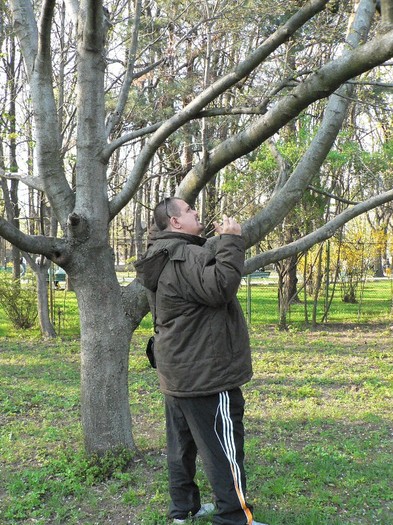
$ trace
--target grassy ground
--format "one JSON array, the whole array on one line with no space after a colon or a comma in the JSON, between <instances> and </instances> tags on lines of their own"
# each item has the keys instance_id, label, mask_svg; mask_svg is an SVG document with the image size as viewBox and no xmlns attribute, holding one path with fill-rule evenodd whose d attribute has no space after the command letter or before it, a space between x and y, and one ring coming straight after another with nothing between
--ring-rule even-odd
<instances>
[{"instance_id":1,"label":"grassy ground","mask_svg":"<svg viewBox=\"0 0 393 525\"><path fill-rule=\"evenodd\" d=\"M342 301L340 283L335 288L333 299L328 314L327 323L361 323L386 321L392 318L393 290L393 281L388 279L366 281L363 287L359 286L357 293L358 303L346 303ZM250 312L249 319L252 324L273 324L278 322L277 280L262 280L259 285L252 285L249 289L243 284L240 290L239 296L245 312L247 312L247 295L250 300ZM305 323L306 316L311 323L313 310L313 300L310 296L304 297L304 291L299 291L300 302L291 305L287 318L288 323L294 326ZM325 296L322 289L317 305L317 323L321 323L324 311ZM329 294L333 293L332 285L329 290Z\"/></svg>"},{"instance_id":2,"label":"grassy ground","mask_svg":"<svg viewBox=\"0 0 393 525\"><path fill-rule=\"evenodd\" d=\"M350 324L305 331L293 330L283 333L254 322L251 329L255 375L253 379L244 389L246 400L246 452L249 500L255 505L255 519L274 525L393 525L393 367L392 334L389 324L358 327ZM0 390L0 521L1 525L38 524L96 525L167 524L166 509L168 501L163 405L162 396L158 391L155 371L149 368L143 350L150 329L146 323L134 337L130 363L130 402L133 415L134 435L139 451L131 458L124 456L115 461L90 462L84 455L79 418L79 346L74 340L45 342L17 337L2 339L0 354L1 377ZM211 500L210 488L200 467L198 477L204 501ZM211 523L201 519L201 525Z\"/></svg>"}]
</instances>

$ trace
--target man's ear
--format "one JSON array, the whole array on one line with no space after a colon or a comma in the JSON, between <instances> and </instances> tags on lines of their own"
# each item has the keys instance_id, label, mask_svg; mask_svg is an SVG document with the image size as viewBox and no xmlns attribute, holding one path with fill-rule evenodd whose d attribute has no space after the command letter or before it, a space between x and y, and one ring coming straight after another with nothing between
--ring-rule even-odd
<instances>
[{"instance_id":1,"label":"man's ear","mask_svg":"<svg viewBox=\"0 0 393 525\"><path fill-rule=\"evenodd\" d=\"M177 229L181 229L181 224L179 222L177 217L173 216L170 219L170 223L172 227L172 228Z\"/></svg>"}]
</instances>

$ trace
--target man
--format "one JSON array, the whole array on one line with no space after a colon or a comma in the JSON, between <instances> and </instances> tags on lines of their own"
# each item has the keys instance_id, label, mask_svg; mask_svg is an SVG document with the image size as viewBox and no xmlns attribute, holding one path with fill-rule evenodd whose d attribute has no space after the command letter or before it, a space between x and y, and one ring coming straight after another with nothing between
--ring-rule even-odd
<instances>
[{"instance_id":1,"label":"man","mask_svg":"<svg viewBox=\"0 0 393 525\"><path fill-rule=\"evenodd\" d=\"M183 524L188 517L198 518L214 510L213 504L201 505L199 489L194 480L197 450L200 455L216 499L213 525L263 525L253 521L252 509L245 499L246 482L244 468L244 434L243 423L244 401L240 387L252 377L251 357L247 327L236 294L241 280L245 254L245 245L241 235L241 227L235 220L224 215L222 224L215 223L215 231L220 235L214 253L204 246L206 240L200 236L204 228L199 220L197 212L183 200L176 198L166 198L156 206L154 213L155 230L151 235L146 255L135 264L138 278L147 289L155 326L155 355L160 387L165 396L170 500L169 515L175 524Z\"/></svg>"}]
</instances>

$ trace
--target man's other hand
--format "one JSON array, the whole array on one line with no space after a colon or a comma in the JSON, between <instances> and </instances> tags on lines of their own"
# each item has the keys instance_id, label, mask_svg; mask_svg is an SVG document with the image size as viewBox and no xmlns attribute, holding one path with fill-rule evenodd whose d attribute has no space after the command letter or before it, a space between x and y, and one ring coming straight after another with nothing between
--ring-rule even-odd
<instances>
[{"instance_id":1,"label":"man's other hand","mask_svg":"<svg viewBox=\"0 0 393 525\"><path fill-rule=\"evenodd\" d=\"M215 232L219 234L226 234L241 235L241 227L240 225L234 218L223 215L223 218L222 223L214 222Z\"/></svg>"}]
</instances>

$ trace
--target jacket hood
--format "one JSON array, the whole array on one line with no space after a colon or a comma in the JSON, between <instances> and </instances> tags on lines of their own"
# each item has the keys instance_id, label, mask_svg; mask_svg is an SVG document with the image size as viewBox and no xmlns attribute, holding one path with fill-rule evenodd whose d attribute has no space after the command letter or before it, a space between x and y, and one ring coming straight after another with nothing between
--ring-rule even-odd
<instances>
[{"instance_id":1,"label":"jacket hood","mask_svg":"<svg viewBox=\"0 0 393 525\"><path fill-rule=\"evenodd\" d=\"M148 247L146 252L139 260L134 263L138 280L144 287L153 292L157 290L158 283L160 275L166 264L180 247L188 244L192 244L201 246L206 242L205 238L188 234L166 231L162 231L152 228L149 234Z\"/></svg>"}]
</instances>

